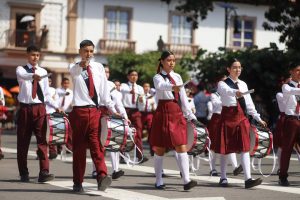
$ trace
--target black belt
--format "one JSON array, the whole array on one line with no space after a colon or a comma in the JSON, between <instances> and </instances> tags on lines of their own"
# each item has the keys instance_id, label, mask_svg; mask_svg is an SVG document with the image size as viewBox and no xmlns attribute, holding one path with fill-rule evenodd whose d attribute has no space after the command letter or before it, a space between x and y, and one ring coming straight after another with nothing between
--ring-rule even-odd
<instances>
[{"instance_id":1,"label":"black belt","mask_svg":"<svg viewBox=\"0 0 300 200\"><path fill-rule=\"evenodd\" d=\"M300 116L289 115L285 115L285 119L293 119L300 120Z\"/></svg>"},{"instance_id":2,"label":"black belt","mask_svg":"<svg viewBox=\"0 0 300 200\"><path fill-rule=\"evenodd\" d=\"M136 108L125 108L126 110L135 111L140 111Z\"/></svg>"},{"instance_id":3,"label":"black belt","mask_svg":"<svg viewBox=\"0 0 300 200\"><path fill-rule=\"evenodd\" d=\"M75 108L96 108L96 106L94 105L86 105L82 106L72 106Z\"/></svg>"},{"instance_id":4,"label":"black belt","mask_svg":"<svg viewBox=\"0 0 300 200\"><path fill-rule=\"evenodd\" d=\"M41 105L44 103L28 103L30 104L24 103L20 103L20 106L23 107L29 107Z\"/></svg>"}]
</instances>

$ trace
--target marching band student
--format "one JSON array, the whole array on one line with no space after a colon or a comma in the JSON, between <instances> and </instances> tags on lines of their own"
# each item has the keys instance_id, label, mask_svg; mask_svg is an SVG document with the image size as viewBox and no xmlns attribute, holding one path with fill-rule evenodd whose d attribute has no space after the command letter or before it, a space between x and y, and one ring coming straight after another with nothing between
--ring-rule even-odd
<instances>
[{"instance_id":1,"label":"marching band student","mask_svg":"<svg viewBox=\"0 0 300 200\"><path fill-rule=\"evenodd\" d=\"M5 102L4 93L2 87L0 87L0 121L6 118L4 111ZM1 149L1 139L2 129L0 126L0 160L4 158L4 155Z\"/></svg>"},{"instance_id":2,"label":"marching band student","mask_svg":"<svg viewBox=\"0 0 300 200\"><path fill-rule=\"evenodd\" d=\"M166 149L175 149L178 155L178 161L184 184L184 190L189 190L197 185L197 181L190 180L189 173L189 163L186 146L187 142L187 123L184 117L185 115L188 120L196 120L196 116L192 112L189 105L181 77L181 76L173 71L175 64L175 57L173 53L165 50L161 55L156 75L154 76L153 80L156 91L156 97L158 101L158 105L153 118L152 127L150 135L149 142L152 146L155 153L154 158L154 165L156 178L155 187L157 189L166 189L162 179L163 157Z\"/></svg>"},{"instance_id":3,"label":"marching band student","mask_svg":"<svg viewBox=\"0 0 300 200\"><path fill-rule=\"evenodd\" d=\"M19 115L17 121L17 158L20 177L20 182L29 182L29 173L27 165L27 157L32 131L35 134L38 148L37 152L39 160L40 168L38 182L44 182L52 180L55 176L53 174L49 174L49 162L47 154L48 145L46 139L46 115L45 102L49 101L56 109L56 111L60 112L59 108L55 106L49 93L49 86L47 74L47 71L39 66L38 63L40 56L40 49L35 46L29 46L27 49L27 55L28 63L24 66L18 66L16 70L17 79L20 87L20 92L18 95L18 100L20 103Z\"/></svg>"},{"instance_id":4,"label":"marching band student","mask_svg":"<svg viewBox=\"0 0 300 200\"><path fill-rule=\"evenodd\" d=\"M115 104L115 107L118 112L122 115L122 117L130 123L128 119L128 117L122 102L122 94L117 90L115 85L113 82L108 80L108 89L110 93L111 98ZM112 177L112 179L117 179L124 175L124 171L119 169L119 152L110 152L111 161L113 170ZM103 115L107 115L108 116L110 115L109 111L105 105L104 107L104 102L102 103L101 101L100 107L99 107ZM107 64L103 64L107 80L108 78L109 80L110 72L109 67ZM97 174L97 173L94 163L93 165L93 170L92 174L93 178L96 178Z\"/></svg>"},{"instance_id":5,"label":"marching band student","mask_svg":"<svg viewBox=\"0 0 300 200\"><path fill-rule=\"evenodd\" d=\"M99 131L100 127L99 122L101 116L101 112L98 108L99 102L104 102L104 105L108 107L111 112L116 115L119 115L114 108L114 104L111 99L109 94L108 85L103 66L99 63L91 61L94 51L94 45L92 41L88 40L83 40L80 44L79 54L81 58L81 61L75 64L71 64L69 69L73 82L74 87L73 92L73 109L70 114L70 121L73 131L73 183L74 181L73 190L75 192L83 192L82 184L86 166L86 149L89 147L92 159L95 164L97 173L98 190L103 191L111 184L112 180L107 174L107 169L104 157L104 148L100 146L99 137Z\"/></svg>"},{"instance_id":6,"label":"marching band student","mask_svg":"<svg viewBox=\"0 0 300 200\"><path fill-rule=\"evenodd\" d=\"M50 96L55 104L55 106L52 105L48 102L46 102L46 112L47 114L51 114L55 112L56 112L56 107L60 107L58 105L58 96L56 92L55 88L51 87L52 82L52 78L50 77L48 78L49 88L49 92ZM56 146L51 144L49 146L49 159L55 159L57 157L57 153Z\"/></svg>"},{"instance_id":7,"label":"marching band student","mask_svg":"<svg viewBox=\"0 0 300 200\"><path fill-rule=\"evenodd\" d=\"M282 149L280 162L279 185L284 186L289 186L289 182L287 178L288 176L288 171L290 159L294 144L299 140L300 136L300 77L300 64L293 63L288 67L290 68L291 80L289 83L283 85L282 88L283 98L283 102L285 102L285 119L283 129L283 133L284 137L281 137L281 147Z\"/></svg>"},{"instance_id":8,"label":"marching band student","mask_svg":"<svg viewBox=\"0 0 300 200\"><path fill-rule=\"evenodd\" d=\"M136 83L138 79L138 73L136 70L132 69L128 71L127 76L128 82L126 83L122 83L120 89L123 99L123 104L125 108L129 118L133 126L135 127L136 131L136 139L135 137L136 144L139 149L137 152L137 159L138 157L140 163L142 163L148 161L148 158L142 155L143 153L142 132L143 127L141 118L142 116L137 107L138 101L142 101L137 97L144 95L144 91L142 87Z\"/></svg>"},{"instance_id":9,"label":"marching band student","mask_svg":"<svg viewBox=\"0 0 300 200\"><path fill-rule=\"evenodd\" d=\"M274 139L273 141L275 149L277 146L277 152L278 166L277 175L279 175L280 169L280 162L282 149L281 146L281 142L283 135L283 128L285 117L285 103L283 100L283 95L282 91L276 94L276 99L277 103L280 113L278 120L277 120L275 129L274 134ZM290 75L283 83L282 85L289 82L290 80Z\"/></svg>"},{"instance_id":10,"label":"marching band student","mask_svg":"<svg viewBox=\"0 0 300 200\"><path fill-rule=\"evenodd\" d=\"M59 102L59 106L63 111L63 112L67 114L67 118L72 109L73 91L69 88L70 82L69 78L64 77L61 82L61 87L56 89L56 91L59 97L58 104ZM67 148L67 152L73 151L72 150L72 130L70 129L68 136L68 141L66 145L64 146ZM59 154L62 149L62 146L60 145L56 148L58 148L58 152Z\"/></svg>"},{"instance_id":11,"label":"marching band student","mask_svg":"<svg viewBox=\"0 0 300 200\"><path fill-rule=\"evenodd\" d=\"M211 102L212 115L210 121L209 119L208 128L209 136L211 143L210 148L211 152L211 156L210 169L211 167L210 175L213 176L218 176L215 163L217 154L215 153L217 145L219 141L217 139L217 134L219 134L219 128L218 124L220 123L221 117L222 104L220 94L219 96L218 92L214 92L212 93L211 94L211 98L210 102ZM242 172L242 166L237 164L236 154L231 152L228 156L231 162L233 169L233 174L236 176ZM224 76L219 81L223 81L228 77Z\"/></svg>"},{"instance_id":12,"label":"marching band student","mask_svg":"<svg viewBox=\"0 0 300 200\"><path fill-rule=\"evenodd\" d=\"M226 168L227 154L232 153L241 153L241 162L243 167L245 183L245 188L250 188L262 183L262 179L259 178L255 180L251 178L250 157L249 151L250 149L250 124L247 115L250 115L265 128L267 125L260 117L256 110L251 97L250 94L243 95L243 92L249 91L248 90L247 84L243 81L239 79L242 70L241 63L236 59L232 59L227 68L230 76L225 80L219 82L217 92L221 95L222 106L220 128L220 133L217 135L219 142L215 152L221 154L221 176L219 185L225 188L228 184L226 173Z\"/></svg>"},{"instance_id":13,"label":"marching band student","mask_svg":"<svg viewBox=\"0 0 300 200\"><path fill-rule=\"evenodd\" d=\"M152 124L153 114L156 108L156 104L154 96L150 94L150 90L151 88L149 83L144 83L143 86L144 91L144 95L140 95L142 96L138 97L142 100L138 102L138 108L142 115L142 124L144 124L149 135L150 133Z\"/></svg>"}]
</instances>

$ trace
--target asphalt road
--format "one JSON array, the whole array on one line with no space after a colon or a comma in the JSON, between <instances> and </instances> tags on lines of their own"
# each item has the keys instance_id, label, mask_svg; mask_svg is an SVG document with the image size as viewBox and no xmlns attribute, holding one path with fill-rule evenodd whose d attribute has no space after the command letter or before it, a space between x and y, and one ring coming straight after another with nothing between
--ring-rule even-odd
<instances>
[{"instance_id":1,"label":"asphalt road","mask_svg":"<svg viewBox=\"0 0 300 200\"><path fill-rule=\"evenodd\" d=\"M112 183L111 187L104 192L97 191L96 180L91 178L92 167L90 158L87 159L87 165L84 183L85 194L74 194L72 191L72 160L70 154L65 161L60 158L50 161L50 172L55 174L55 180L45 184L36 183L39 169L35 154L36 146L34 136L32 139L28 160L28 164L30 175L30 183L21 183L19 180L16 156L16 132L13 130L10 131L4 131L2 135L2 149L6 158L0 161L0 200L25 200L29 199L42 200L63 200L70 199L74 200L95 199L112 199L129 200L138 199L165 200L169 199L194 200L206 199L212 200L263 199L281 200L300 199L300 164L295 155L292 156L289 172L290 187L282 187L278 185L278 175L272 175L268 177L264 177L257 171L252 170L252 174L253 178L261 177L264 180L262 185L252 189L244 189L244 185L243 174L233 177L231 165L227 167L230 187L224 188L218 186L219 177L210 177L208 158L203 156L200 161L200 168L196 173L191 175L191 179L197 180L199 185L195 188L187 192L183 191L182 181L180 178L178 169L172 153L167 154L164 160L164 170L167 177L163 180L167 186L166 190L161 191L154 188L155 176L154 178L153 159L149 154L146 143L145 155L151 159L142 165L130 166L121 163L120 168L125 171L125 175ZM266 174L271 172L273 162L272 158L264 158L262 161L262 171ZM109 157L107 155L106 159L109 171L111 174L111 166ZM89 158L88 150L87 154Z\"/></svg>"}]
</instances>

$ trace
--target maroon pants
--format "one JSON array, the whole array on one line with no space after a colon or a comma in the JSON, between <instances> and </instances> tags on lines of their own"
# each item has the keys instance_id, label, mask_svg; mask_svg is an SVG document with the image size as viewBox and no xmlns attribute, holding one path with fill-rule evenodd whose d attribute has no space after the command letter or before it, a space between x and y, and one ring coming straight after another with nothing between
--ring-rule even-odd
<instances>
[{"instance_id":1,"label":"maroon pants","mask_svg":"<svg viewBox=\"0 0 300 200\"><path fill-rule=\"evenodd\" d=\"M126 109L126 111L128 115L129 119L131 122L131 124L135 127L137 134L136 132L135 142L138 148L143 152L142 134L142 132L143 126L141 116L142 118L141 112L140 112L136 109ZM138 150L137 152L137 156L140 160L142 156L140 152Z\"/></svg>"},{"instance_id":2,"label":"maroon pants","mask_svg":"<svg viewBox=\"0 0 300 200\"><path fill-rule=\"evenodd\" d=\"M100 121L101 112L96 108L78 107L74 107L70 115L70 120L71 126L73 130L73 180L74 184L82 184L86 166L86 151L88 147L90 150L90 154L95 165L98 175L97 179L99 180L101 176L102 177L107 175L107 168L105 163L104 154L104 148L100 146L99 135L99 130L101 126Z\"/></svg>"},{"instance_id":3,"label":"maroon pants","mask_svg":"<svg viewBox=\"0 0 300 200\"><path fill-rule=\"evenodd\" d=\"M285 119L283 131L284 131L284 137L281 138L281 146L282 150L280 164L280 171L279 178L287 178L288 176L288 171L290 160L291 154L293 150L293 147L296 141L299 140L300 134L300 120L286 116Z\"/></svg>"},{"instance_id":4,"label":"maroon pants","mask_svg":"<svg viewBox=\"0 0 300 200\"><path fill-rule=\"evenodd\" d=\"M37 149L38 159L39 157L40 172L45 171L49 172L49 162L47 154L46 130L46 112L45 105L41 104L29 105L21 104L21 105L17 122L17 157L19 172L20 176L29 174L27 163L27 159L28 151L32 134L33 131L36 138L38 150Z\"/></svg>"},{"instance_id":5,"label":"maroon pants","mask_svg":"<svg viewBox=\"0 0 300 200\"><path fill-rule=\"evenodd\" d=\"M0 128L0 155L2 155L3 154L1 148L1 140L2 128ZM1 122L1 121L0 120L0 122Z\"/></svg>"},{"instance_id":6,"label":"maroon pants","mask_svg":"<svg viewBox=\"0 0 300 200\"><path fill-rule=\"evenodd\" d=\"M151 130L153 115L153 113L151 112L141 112L142 116L142 122L143 126L147 129L148 133L149 135L151 131Z\"/></svg>"}]
</instances>

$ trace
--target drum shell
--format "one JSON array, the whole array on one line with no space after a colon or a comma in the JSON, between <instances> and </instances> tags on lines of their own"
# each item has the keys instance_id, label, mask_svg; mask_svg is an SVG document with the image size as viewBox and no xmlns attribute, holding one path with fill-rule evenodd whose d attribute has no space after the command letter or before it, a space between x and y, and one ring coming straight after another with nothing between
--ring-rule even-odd
<instances>
[{"instance_id":1,"label":"drum shell","mask_svg":"<svg viewBox=\"0 0 300 200\"><path fill-rule=\"evenodd\" d=\"M258 158L262 158L270 154L270 153L272 149L273 141L273 137L272 133L268 130L263 130L253 125L251 125L250 130L250 156Z\"/></svg>"}]
</instances>

